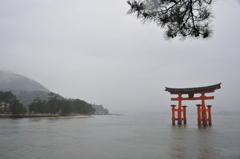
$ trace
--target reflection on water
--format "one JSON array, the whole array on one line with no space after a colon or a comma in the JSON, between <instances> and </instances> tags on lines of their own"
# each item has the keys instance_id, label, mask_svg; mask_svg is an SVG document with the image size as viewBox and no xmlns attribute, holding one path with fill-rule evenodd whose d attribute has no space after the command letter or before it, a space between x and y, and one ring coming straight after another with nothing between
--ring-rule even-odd
<instances>
[{"instance_id":1,"label":"reflection on water","mask_svg":"<svg viewBox=\"0 0 240 159\"><path fill-rule=\"evenodd\" d=\"M172 130L171 133L172 139L170 143L171 150L169 154L172 158L201 158L205 159L220 158L233 158L240 159L240 152L236 149L240 149L240 135L238 135L237 131L240 131L240 125L236 126L234 122L232 123L232 127L224 124L225 122L229 123L229 120L221 123L223 124L216 123L215 126L199 127L194 127L186 125L176 125L172 126Z\"/></svg>"},{"instance_id":2,"label":"reflection on water","mask_svg":"<svg viewBox=\"0 0 240 159\"><path fill-rule=\"evenodd\" d=\"M199 154L198 152L198 158L213 158L217 156L216 151L214 147L214 142L215 144L214 137L214 133L213 133L211 128L213 128L208 126L206 127L198 127L198 129L196 129L197 133L196 134L200 137L197 140L198 145L197 146Z\"/></svg>"},{"instance_id":3,"label":"reflection on water","mask_svg":"<svg viewBox=\"0 0 240 159\"><path fill-rule=\"evenodd\" d=\"M239 148L240 150L240 126L238 122L240 118L227 118L218 122L216 116L212 127L197 127L196 117L190 118L188 125L180 125L171 126L171 119L167 116L159 116L155 115L151 116L138 116L95 116L91 118L61 119L41 119L37 118L31 119L0 119L0 150L1 158L17 159L36 158L44 158L73 159L77 158L86 159L151 159L170 158L174 159L197 158L232 158L236 159L240 158Z\"/></svg>"},{"instance_id":4,"label":"reflection on water","mask_svg":"<svg viewBox=\"0 0 240 159\"><path fill-rule=\"evenodd\" d=\"M170 144L171 148L170 154L171 158L175 159L176 158L183 159L181 158L186 158L187 152L186 154L187 150L187 144L186 146L185 142L187 138L187 136L186 138L184 131L185 133L186 126L184 125L174 125L173 127L172 125L172 129L171 133L172 139Z\"/></svg>"}]
</instances>

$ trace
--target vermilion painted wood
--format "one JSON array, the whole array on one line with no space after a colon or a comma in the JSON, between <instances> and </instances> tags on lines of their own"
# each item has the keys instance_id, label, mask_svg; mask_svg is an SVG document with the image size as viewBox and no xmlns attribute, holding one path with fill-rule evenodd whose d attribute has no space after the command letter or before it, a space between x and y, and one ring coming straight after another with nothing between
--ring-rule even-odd
<instances>
[{"instance_id":1,"label":"vermilion painted wood","mask_svg":"<svg viewBox=\"0 0 240 159\"><path fill-rule=\"evenodd\" d=\"M198 117L198 126L205 126L209 125L210 126L212 125L211 112L211 106L206 106L209 108L206 108L205 100L210 100L214 99L214 96L205 96L205 93L213 93L216 89L220 89L221 87L220 88L221 83L218 84L209 86L202 87L188 88L170 88L166 87L166 91L170 92L170 94L177 94L178 96L179 97L171 98L171 101L178 101L178 107L176 110L176 105L171 105L172 107L172 124L175 125L175 120L177 120L178 125L182 125L182 120L186 125L186 118L187 120L186 113L186 107L188 106L182 106L182 101L187 100L201 100L201 104L197 105ZM199 94L200 92L201 96L199 97L194 97L195 94ZM187 94L190 96L188 97L182 97L183 94ZM175 117L175 113L177 110L178 114L177 118Z\"/></svg>"}]
</instances>

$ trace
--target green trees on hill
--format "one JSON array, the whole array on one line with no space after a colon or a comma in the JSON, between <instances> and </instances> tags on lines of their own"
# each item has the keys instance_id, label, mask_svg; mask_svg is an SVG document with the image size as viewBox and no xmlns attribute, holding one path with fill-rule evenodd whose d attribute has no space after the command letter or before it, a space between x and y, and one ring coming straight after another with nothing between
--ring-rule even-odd
<instances>
[{"instance_id":1,"label":"green trees on hill","mask_svg":"<svg viewBox=\"0 0 240 159\"><path fill-rule=\"evenodd\" d=\"M63 98L59 95L52 92L50 92L49 95L48 100L43 100L39 98L36 98L32 103L28 105L28 111L29 115L34 114L52 114L69 115L74 113L75 114L81 114L88 115L92 114L96 111L95 110L92 106L92 105L82 100L76 99L67 99ZM25 114L27 113L27 109L23 105L23 104L19 102L16 97L12 92L1 92L0 90L0 114L14 114L12 115L21 114Z\"/></svg>"},{"instance_id":2,"label":"green trees on hill","mask_svg":"<svg viewBox=\"0 0 240 159\"><path fill-rule=\"evenodd\" d=\"M61 108L60 111L61 109L61 114L64 115L68 115L72 113L73 113L73 107L71 101L66 99L62 99L59 103L59 107ZM80 113L83 114L85 113Z\"/></svg>"},{"instance_id":3,"label":"green trees on hill","mask_svg":"<svg viewBox=\"0 0 240 159\"><path fill-rule=\"evenodd\" d=\"M46 101L39 99L41 98L36 98L29 106L29 115L32 111L32 113L37 112L41 114L45 114L43 113L48 112L48 108L46 106Z\"/></svg>"},{"instance_id":4,"label":"green trees on hill","mask_svg":"<svg viewBox=\"0 0 240 159\"><path fill-rule=\"evenodd\" d=\"M92 114L97 110L91 106L93 105L87 103L87 102L77 99L73 101L72 100L73 109L75 113L82 114Z\"/></svg>"},{"instance_id":5,"label":"green trees on hill","mask_svg":"<svg viewBox=\"0 0 240 159\"><path fill-rule=\"evenodd\" d=\"M28 111L28 114L56 114L67 115L75 113L76 114L93 114L95 110L91 105L84 101L77 99L68 99L64 98L58 94L51 92L46 88L39 83L29 78L14 73L2 71L0 69L0 114L26 114Z\"/></svg>"},{"instance_id":6,"label":"green trees on hill","mask_svg":"<svg viewBox=\"0 0 240 159\"><path fill-rule=\"evenodd\" d=\"M49 113L52 114L61 113L59 112L61 109L59 102L60 103L61 103L59 99L58 100L59 95L52 92L51 93L50 91L49 96L47 103L46 103L48 110Z\"/></svg>"},{"instance_id":7,"label":"green trees on hill","mask_svg":"<svg viewBox=\"0 0 240 159\"><path fill-rule=\"evenodd\" d=\"M50 95L49 96L48 101L42 100L38 98L33 101L29 106L29 114L46 114L50 113L51 114L55 114L68 115L73 113L78 114L85 114L85 115L89 114L93 114L95 111L95 110L90 103L89 105L87 102L77 99L69 99L59 98L59 95L52 92L48 94Z\"/></svg>"},{"instance_id":8,"label":"green trees on hill","mask_svg":"<svg viewBox=\"0 0 240 159\"><path fill-rule=\"evenodd\" d=\"M16 115L17 114L25 114L27 111L26 107L22 106L24 105L18 101L16 97L12 92L8 91L9 92L4 92L0 91L0 113L3 114L10 114L8 113Z\"/></svg>"}]
</instances>

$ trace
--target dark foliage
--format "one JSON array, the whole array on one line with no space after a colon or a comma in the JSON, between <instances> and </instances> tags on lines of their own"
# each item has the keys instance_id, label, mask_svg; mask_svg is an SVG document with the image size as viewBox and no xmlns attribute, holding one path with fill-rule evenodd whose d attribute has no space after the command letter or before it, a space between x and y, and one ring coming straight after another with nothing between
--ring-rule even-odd
<instances>
[{"instance_id":1,"label":"dark foliage","mask_svg":"<svg viewBox=\"0 0 240 159\"><path fill-rule=\"evenodd\" d=\"M201 38L203 39L211 37L213 32L210 24L212 19L213 15L211 8L212 0L146 0L138 1L132 0L127 1L131 8L127 13L130 14L136 14L137 18L141 18L143 22L155 22L159 26L166 29L165 34L165 39L171 39L177 36L182 40L186 39L187 37L194 38Z\"/></svg>"},{"instance_id":2,"label":"dark foliage","mask_svg":"<svg viewBox=\"0 0 240 159\"><path fill-rule=\"evenodd\" d=\"M0 113L7 114L23 114L27 112L26 108L18 101L16 97L11 91L5 92L0 91Z\"/></svg>"},{"instance_id":3,"label":"dark foliage","mask_svg":"<svg viewBox=\"0 0 240 159\"><path fill-rule=\"evenodd\" d=\"M67 99L63 98L57 94L51 92L50 91L49 96L47 101L36 98L29 106L29 114L53 114L68 115L73 113L76 114L82 114L86 115L89 114L93 114L95 110L92 106L92 105L87 103L87 102L77 99Z\"/></svg>"},{"instance_id":4,"label":"dark foliage","mask_svg":"<svg viewBox=\"0 0 240 159\"><path fill-rule=\"evenodd\" d=\"M77 99L73 101L73 106L75 113L82 114L92 114L96 111L92 106L92 105L84 101Z\"/></svg>"}]
</instances>

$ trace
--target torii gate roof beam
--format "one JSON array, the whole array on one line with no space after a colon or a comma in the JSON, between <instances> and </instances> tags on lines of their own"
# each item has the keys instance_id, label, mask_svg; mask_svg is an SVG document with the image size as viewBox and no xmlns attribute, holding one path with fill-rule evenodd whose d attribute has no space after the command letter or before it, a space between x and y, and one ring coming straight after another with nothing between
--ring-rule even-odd
<instances>
[{"instance_id":1,"label":"torii gate roof beam","mask_svg":"<svg viewBox=\"0 0 240 159\"><path fill-rule=\"evenodd\" d=\"M200 93L209 93L213 92L217 89L220 89L221 87L220 85L222 84L220 83L217 84L208 86L201 87L185 88L173 88L165 87L165 91L167 91L171 93L172 94L189 94L189 98L193 98L193 94Z\"/></svg>"}]
</instances>

